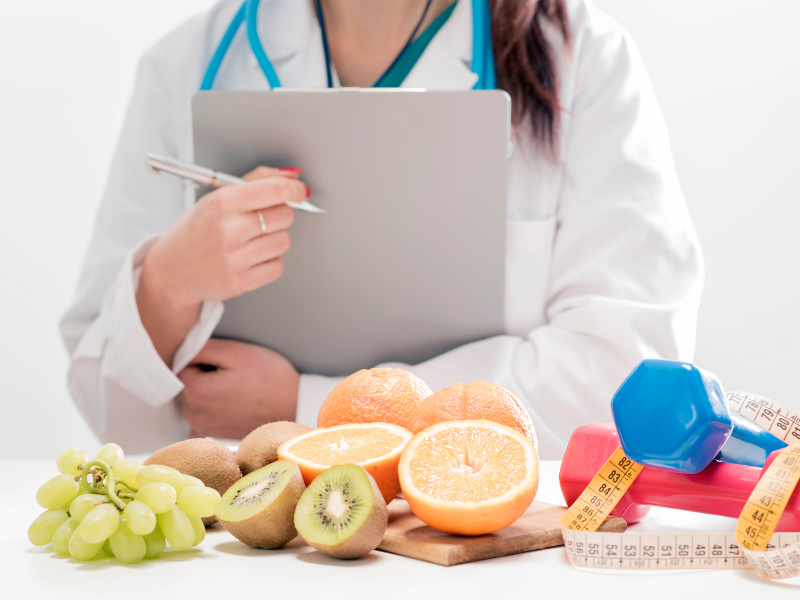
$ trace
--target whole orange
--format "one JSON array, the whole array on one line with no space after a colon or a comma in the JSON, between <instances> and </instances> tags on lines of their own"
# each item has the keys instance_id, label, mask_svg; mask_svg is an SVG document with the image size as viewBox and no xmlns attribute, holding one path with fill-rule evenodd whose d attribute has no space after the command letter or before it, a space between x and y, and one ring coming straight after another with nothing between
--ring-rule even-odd
<instances>
[{"instance_id":1,"label":"whole orange","mask_svg":"<svg viewBox=\"0 0 800 600\"><path fill-rule=\"evenodd\" d=\"M536 438L533 424L528 413L522 404L512 393L498 385L484 381L475 381L465 385L458 382L429 396L420 406L408 427L415 434L435 424L448 421L484 419L505 425L523 434L536 445Z\"/></svg>"},{"instance_id":2,"label":"whole orange","mask_svg":"<svg viewBox=\"0 0 800 600\"><path fill-rule=\"evenodd\" d=\"M402 369L373 368L368 370L361 370L347 377L334 388L323 403L318 414L317 427L329 427L342 424L382 422L394 424L406 428L424 399L431 395L431 390L421 379Z\"/></svg>"}]
</instances>

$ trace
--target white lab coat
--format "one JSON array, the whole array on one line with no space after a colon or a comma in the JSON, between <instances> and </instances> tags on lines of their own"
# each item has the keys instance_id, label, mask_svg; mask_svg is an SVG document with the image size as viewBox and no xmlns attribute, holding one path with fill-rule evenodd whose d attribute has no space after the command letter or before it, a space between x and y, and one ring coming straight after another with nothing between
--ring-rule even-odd
<instances>
[{"instance_id":1,"label":"white lab coat","mask_svg":"<svg viewBox=\"0 0 800 600\"><path fill-rule=\"evenodd\" d=\"M436 390L458 381L488 380L508 388L525 404L535 424L542 458L560 458L572 431L581 424L610 420L609 400L628 372L644 357L690 360L693 356L696 318L703 278L700 250L674 170L665 124L638 52L624 30L587 0L567 1L574 48L557 51L562 113L559 160L548 159L529 139L514 148L509 171L505 309L506 334L471 343L419 365L405 366ZM207 342L222 312L222 304L209 301L169 367L161 361L141 323L134 297L142 262L150 245L193 205L193 192L145 172L143 161L148 152L193 160L190 101L197 91L209 59L242 0L224 0L207 13L191 19L154 46L141 60L134 92L73 303L60 325L71 359L68 380L73 398L99 438L123 444L127 451L146 451L184 438L189 430L176 404L183 385L176 376ZM258 18L261 40L285 88L324 88L326 79L320 30L310 2L263 0ZM404 82L404 86L443 90L471 90L476 78L470 69L472 45L470 0L461 0ZM267 84L240 29L220 69L214 89L267 90ZM339 379L303 373L300 385L296 420L314 427L319 406ZM560 36L549 27L549 39L560 45Z\"/></svg>"}]
</instances>

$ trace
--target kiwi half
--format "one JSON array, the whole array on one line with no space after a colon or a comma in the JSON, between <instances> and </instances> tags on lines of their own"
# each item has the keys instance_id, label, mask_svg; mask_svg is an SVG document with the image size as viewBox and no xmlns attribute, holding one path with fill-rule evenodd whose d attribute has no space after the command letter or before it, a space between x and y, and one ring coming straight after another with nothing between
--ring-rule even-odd
<instances>
[{"instance_id":1,"label":"kiwi half","mask_svg":"<svg viewBox=\"0 0 800 600\"><path fill-rule=\"evenodd\" d=\"M281 460L272 463L247 475L232 485L222 497L219 510L216 515L223 527L242 542L254 548L269 549L281 548L298 534L293 522L295 508L305 488L302 475L297 465L289 461Z\"/></svg>"},{"instance_id":2,"label":"kiwi half","mask_svg":"<svg viewBox=\"0 0 800 600\"><path fill-rule=\"evenodd\" d=\"M294 515L294 523L297 530L306 542L321 552L337 558L348 559L358 558L375 549L381 542L388 523L388 511L382 494L375 481L362 467L355 465L338 465L328 469L315 478L301 496Z\"/></svg>"},{"instance_id":3,"label":"kiwi half","mask_svg":"<svg viewBox=\"0 0 800 600\"><path fill-rule=\"evenodd\" d=\"M312 430L308 427L291 421L280 421L266 424L254 430L243 439L236 453L236 460L243 475L247 474L278 460L277 449L282 443L304 433Z\"/></svg>"}]
</instances>

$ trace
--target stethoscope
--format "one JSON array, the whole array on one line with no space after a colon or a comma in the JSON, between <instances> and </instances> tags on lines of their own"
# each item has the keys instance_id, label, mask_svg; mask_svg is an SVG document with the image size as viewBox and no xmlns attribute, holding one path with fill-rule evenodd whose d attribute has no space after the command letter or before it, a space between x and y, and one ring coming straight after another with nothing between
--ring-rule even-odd
<instances>
[{"instance_id":1,"label":"stethoscope","mask_svg":"<svg viewBox=\"0 0 800 600\"><path fill-rule=\"evenodd\" d=\"M260 41L257 29L257 12L261 0L245 0L228 27L219 45L213 55L202 81L200 90L211 90L221 64L238 30L244 21L250 47L272 90L282 87L279 78ZM479 77L472 89L495 89L496 85L495 69L491 41L490 9L488 0L472 0L473 44L472 71ZM321 25L327 72L328 87L333 87L330 62L325 29L320 0L316 0L318 17ZM395 62L400 58L412 41L431 3L429 0L422 18Z\"/></svg>"}]
</instances>

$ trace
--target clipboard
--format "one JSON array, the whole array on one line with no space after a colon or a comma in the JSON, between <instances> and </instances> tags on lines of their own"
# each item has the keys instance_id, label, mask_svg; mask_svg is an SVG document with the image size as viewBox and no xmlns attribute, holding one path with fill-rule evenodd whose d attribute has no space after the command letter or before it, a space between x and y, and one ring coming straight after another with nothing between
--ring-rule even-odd
<instances>
[{"instance_id":1,"label":"clipboard","mask_svg":"<svg viewBox=\"0 0 800 600\"><path fill-rule=\"evenodd\" d=\"M434 92L397 90L340 90L334 91L229 92L219 91L198 92L193 99L194 163L238 176L258 166L301 166L314 203L328 212L324 215L297 214L290 232L293 246L284 257L285 271L279 280L225 303L225 311L213 336L259 344L285 355L301 373L344 375L385 362L419 363L466 343L504 333L507 155L510 126L510 97L503 91Z\"/></svg>"}]
</instances>

